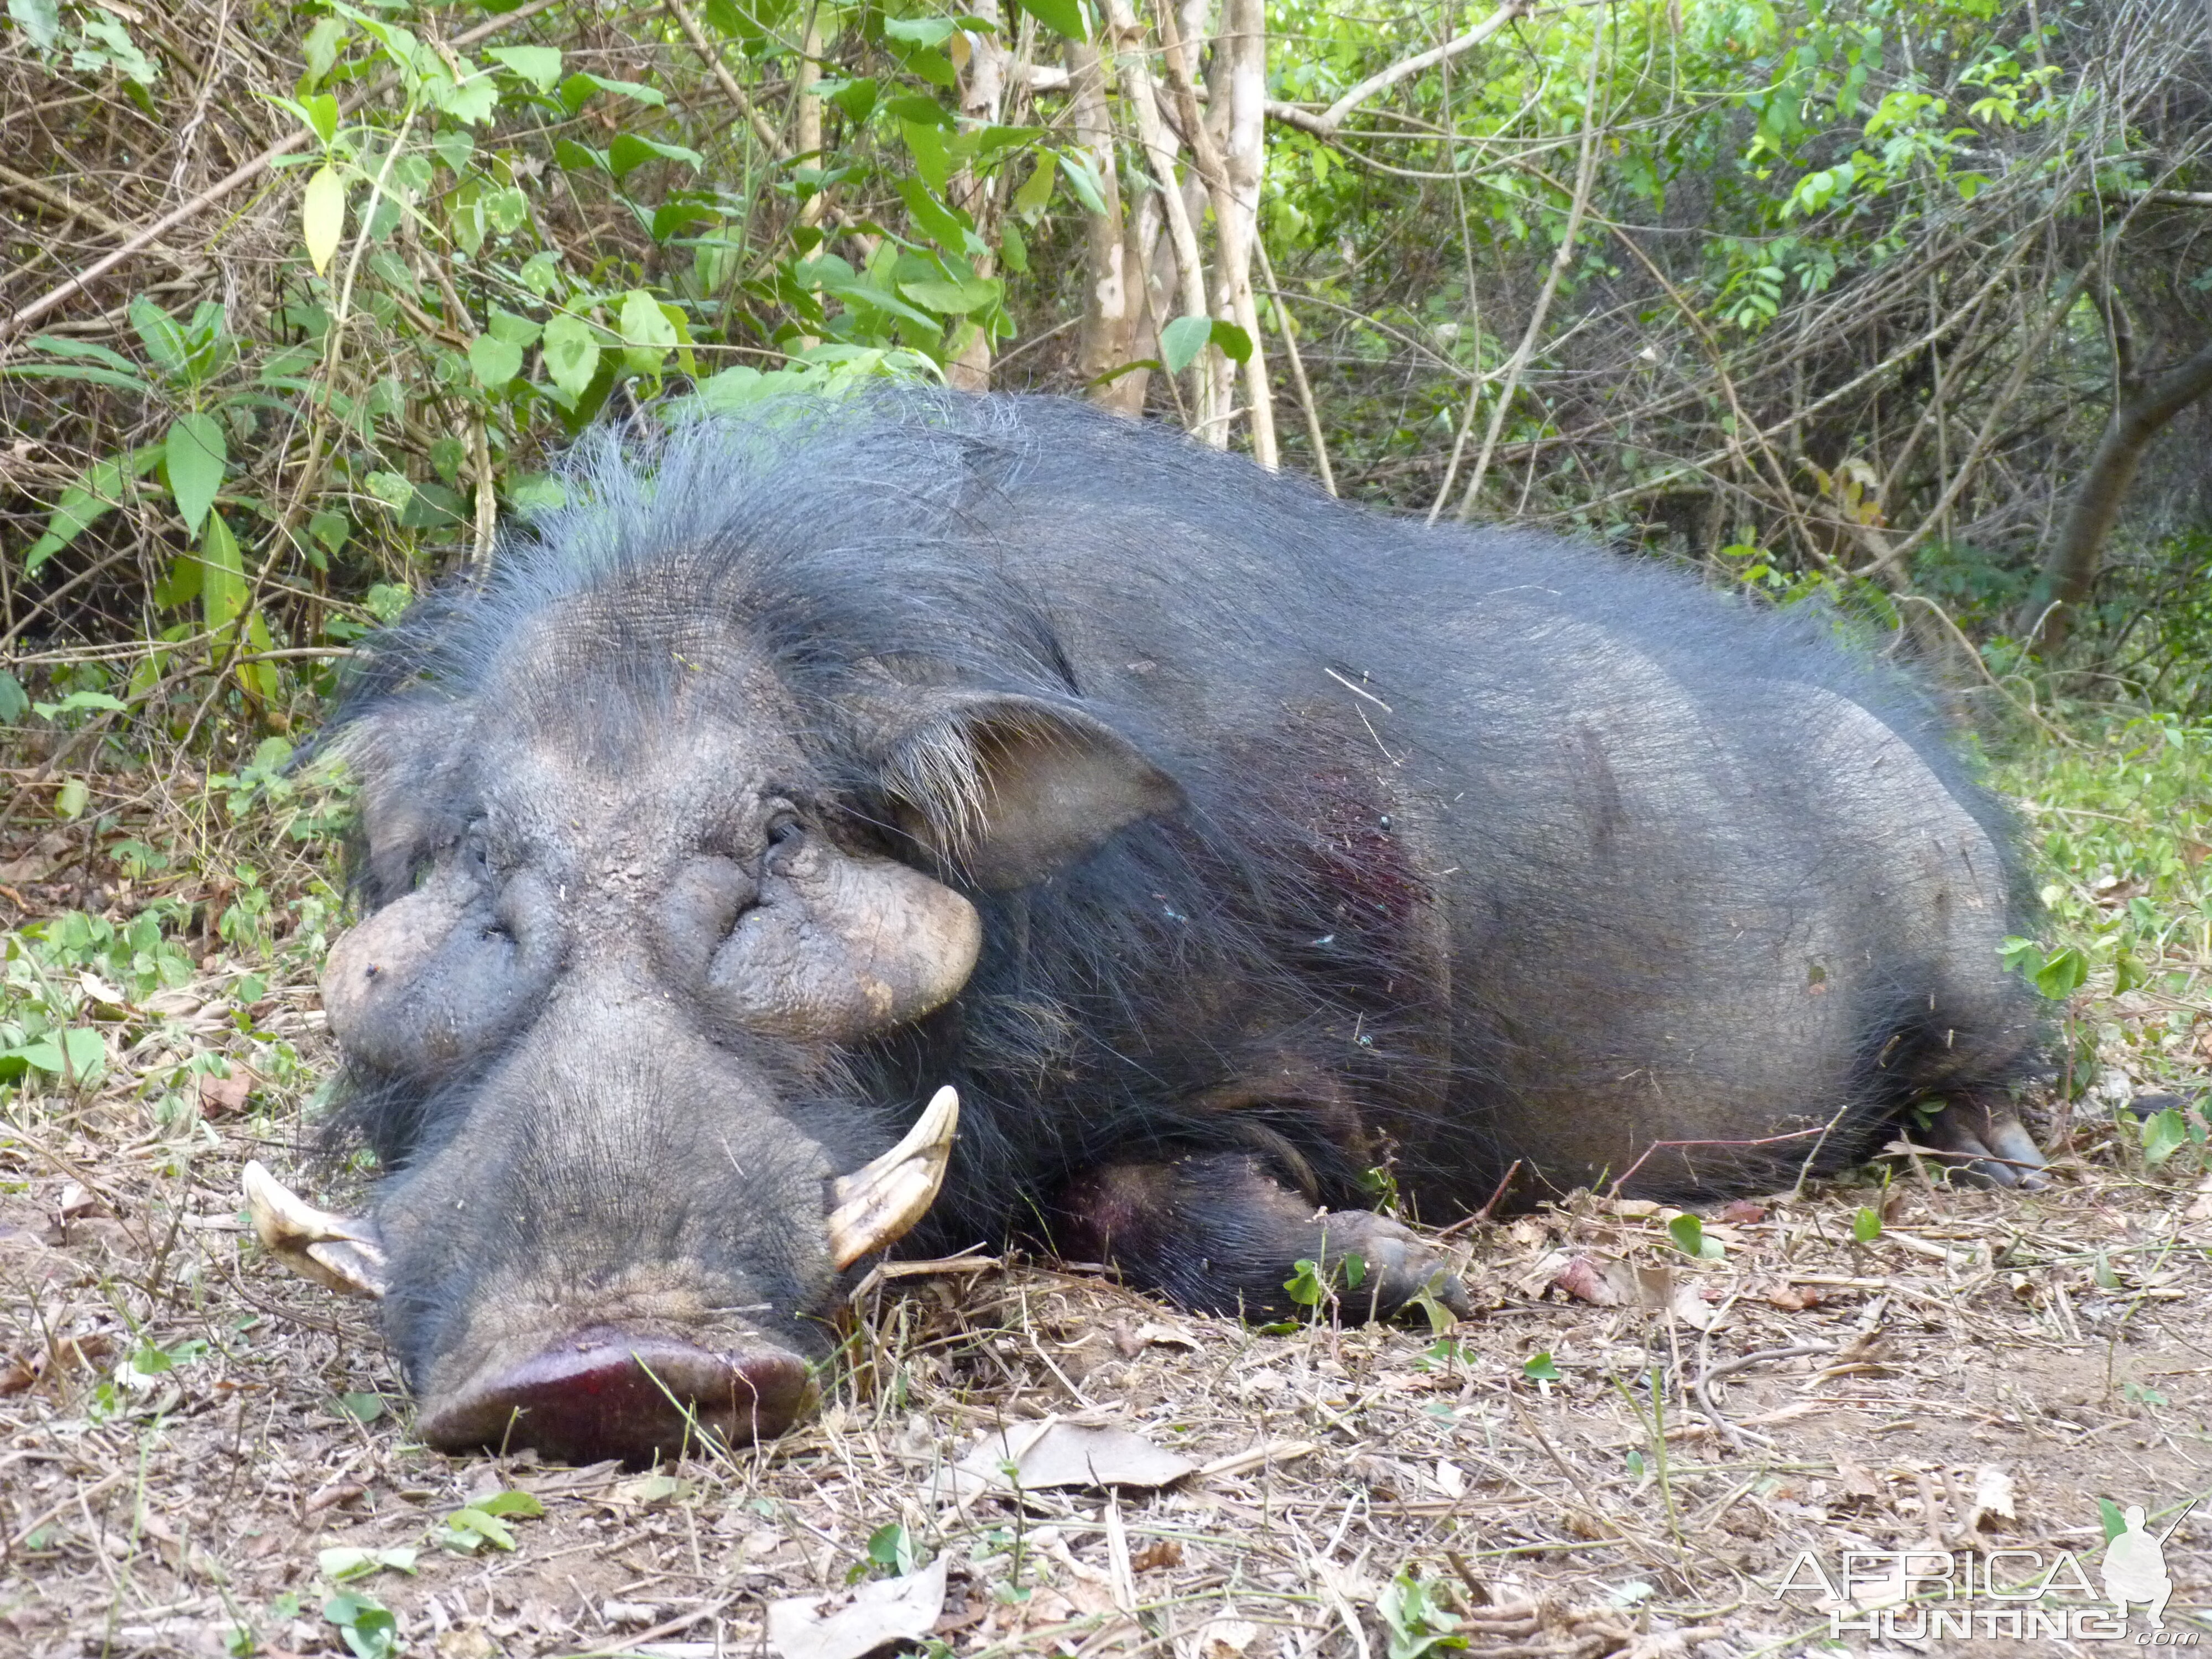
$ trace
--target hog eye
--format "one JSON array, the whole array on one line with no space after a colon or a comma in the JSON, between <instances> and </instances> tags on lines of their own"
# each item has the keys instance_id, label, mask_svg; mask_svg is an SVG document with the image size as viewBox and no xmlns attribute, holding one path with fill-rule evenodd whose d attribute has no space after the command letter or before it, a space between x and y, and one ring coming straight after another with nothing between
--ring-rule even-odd
<instances>
[{"instance_id":1,"label":"hog eye","mask_svg":"<svg viewBox=\"0 0 2212 1659\"><path fill-rule=\"evenodd\" d=\"M779 868L794 853L804 840L806 827L795 813L784 812L774 817L767 825L765 861L772 868Z\"/></svg>"}]
</instances>

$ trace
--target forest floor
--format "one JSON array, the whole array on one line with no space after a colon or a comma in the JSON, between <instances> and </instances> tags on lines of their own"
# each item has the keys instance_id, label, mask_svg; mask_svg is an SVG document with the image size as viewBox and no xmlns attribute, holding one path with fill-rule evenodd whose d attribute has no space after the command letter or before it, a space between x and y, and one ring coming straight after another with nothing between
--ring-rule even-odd
<instances>
[{"instance_id":1,"label":"forest floor","mask_svg":"<svg viewBox=\"0 0 2212 1659\"><path fill-rule=\"evenodd\" d=\"M1462 1233L1479 1310L1447 1332L1316 1323L1272 1334L1197 1316L1055 1264L975 1259L910 1268L860 1297L819 1419L775 1444L647 1471L437 1455L411 1439L410 1407L368 1310L280 1272L242 1224L238 1171L252 1158L288 1174L306 1168L313 1086L331 1064L313 977L331 901L311 846L251 861L206 846L170 877L128 803L0 848L10 988L101 1033L100 1047L0 1092L0 1655L842 1656L903 1627L932 1653L1421 1659L1426 1654L1742 1659L1827 1644L1861 1653L2085 1653L2152 1634L2142 1607L2120 1627L2105 1598L2106 1541L2126 1505L2142 1505L2174 1588L2161 1640L2194 1646L2212 1629L2211 1506L2212 1345L2212 1196L2197 1108L2212 1056L2212 964L2196 921L2163 930L2150 981L2115 995L2105 971L2069 1011L2076 1097L2046 1108L2053 1182L2034 1194L1949 1190L1907 1155L1854 1180L1685 1222L1650 1205L1591 1199ZM2117 916L2141 886L2089 872L2075 884ZM166 896L177 927L132 935L132 917Z\"/></svg>"}]
</instances>

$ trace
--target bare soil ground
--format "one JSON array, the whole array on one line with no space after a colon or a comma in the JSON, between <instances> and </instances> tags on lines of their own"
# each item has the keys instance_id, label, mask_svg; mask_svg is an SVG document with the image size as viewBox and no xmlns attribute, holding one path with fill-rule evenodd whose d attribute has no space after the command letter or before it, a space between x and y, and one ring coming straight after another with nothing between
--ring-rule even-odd
<instances>
[{"instance_id":1,"label":"bare soil ground","mask_svg":"<svg viewBox=\"0 0 2212 1659\"><path fill-rule=\"evenodd\" d=\"M779 1443L648 1472L438 1455L410 1438L410 1410L368 1312L276 1269L241 1225L237 1172L246 1158L301 1170L303 1101L328 1058L304 948L251 977L210 949L190 985L100 1007L111 1066L94 1088L27 1087L0 1097L0 1654L711 1655L764 1652L770 1602L853 1588L941 1559L949 1585L929 1650L957 1655L1157 1653L1194 1659L1644 1655L1738 1659L1833 1642L1853 1652L2088 1653L2109 1644L2004 1622L2008 1604L2065 1620L2103 1595L2104 1501L2148 1509L2175 1589L2163 1638L2194 1644L2212 1621L2212 1509L2183 1510L2212 1488L2212 1193L2193 1146L2148 1169L2131 1115L2087 1097L2048 1128L2062 1147L2051 1190L2032 1195L1946 1190L1917 1168L1705 1218L1700 1256L1649 1206L1591 1200L1462 1234L1483 1306L1449 1333L1322 1323L1273 1334L1182 1314L1078 1269L983 1260L938 1265L866 1289L818 1421ZM1172 1484L954 1494L942 1474L986 1433L1046 1419L1125 1428L1199 1466ZM1905 1549L1999 1558L1999 1590L2058 1570L2039 1600L1936 1601L1937 1586L1881 1583ZM2100 1030L2154 1018L2186 1035L2169 1078L2202 1080L2206 1008L2132 993L2083 1007ZM121 903L128 893L17 886L22 911ZM219 1053L233 1064L176 1105L187 1061ZM1970 1608L1989 1620L1918 1638L1922 1613ZM1869 1607L1917 1596L1886 1624Z\"/></svg>"}]
</instances>

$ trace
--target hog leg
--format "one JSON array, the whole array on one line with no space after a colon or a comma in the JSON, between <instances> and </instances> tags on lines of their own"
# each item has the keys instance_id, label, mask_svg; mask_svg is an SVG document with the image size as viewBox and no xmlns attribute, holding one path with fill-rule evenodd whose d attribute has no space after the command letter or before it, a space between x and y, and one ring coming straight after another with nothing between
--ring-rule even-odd
<instances>
[{"instance_id":1,"label":"hog leg","mask_svg":"<svg viewBox=\"0 0 2212 1659\"><path fill-rule=\"evenodd\" d=\"M2045 1158L2010 1106L1966 1097L1947 1102L1925 1130L1916 1131L1910 1138L1957 1161L1954 1165L1977 1184L2034 1190L2047 1187Z\"/></svg>"},{"instance_id":2,"label":"hog leg","mask_svg":"<svg viewBox=\"0 0 2212 1659\"><path fill-rule=\"evenodd\" d=\"M1471 1307L1449 1255L1395 1221L1366 1210L1320 1210L1279 1181L1249 1153L1194 1154L1170 1161L1107 1164L1073 1178L1062 1191L1055 1213L1054 1243L1069 1258L1112 1261L1131 1282L1161 1291L1192 1310L1272 1318L1291 1317L1297 1310L1285 1290L1300 1260L1312 1260L1338 1287L1341 1312L1356 1318L1387 1318L1426 1290L1462 1317ZM1364 1276L1357 1288L1342 1284L1341 1263L1354 1254L1364 1263Z\"/></svg>"}]
</instances>

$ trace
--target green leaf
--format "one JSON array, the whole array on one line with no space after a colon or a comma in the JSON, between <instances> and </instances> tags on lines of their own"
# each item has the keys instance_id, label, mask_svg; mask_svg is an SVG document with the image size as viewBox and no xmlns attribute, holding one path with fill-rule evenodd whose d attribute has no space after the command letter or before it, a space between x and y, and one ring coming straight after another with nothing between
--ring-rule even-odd
<instances>
[{"instance_id":1,"label":"green leaf","mask_svg":"<svg viewBox=\"0 0 2212 1659\"><path fill-rule=\"evenodd\" d=\"M544 325L542 336L543 352L546 370L555 385L572 398L580 398L589 386L598 368L600 348L590 324L566 312L555 314Z\"/></svg>"},{"instance_id":2,"label":"green leaf","mask_svg":"<svg viewBox=\"0 0 2212 1659\"><path fill-rule=\"evenodd\" d=\"M956 131L958 126L957 117L936 99L916 94L907 94L889 99L884 105L884 111L902 121L948 131Z\"/></svg>"},{"instance_id":3,"label":"green leaf","mask_svg":"<svg viewBox=\"0 0 2212 1659\"><path fill-rule=\"evenodd\" d=\"M569 138L562 137L556 140L554 152L555 161L567 171L585 173L610 171L607 157L604 153Z\"/></svg>"},{"instance_id":4,"label":"green leaf","mask_svg":"<svg viewBox=\"0 0 2212 1659\"><path fill-rule=\"evenodd\" d=\"M363 483L373 496L397 512L404 513L413 501L416 492L416 485L404 475L392 471L374 471L366 475Z\"/></svg>"},{"instance_id":5,"label":"green leaf","mask_svg":"<svg viewBox=\"0 0 2212 1659\"><path fill-rule=\"evenodd\" d=\"M177 416L168 428L165 443L166 468L173 498L189 534L197 537L223 480L227 462L227 442L222 424L212 416L200 412Z\"/></svg>"},{"instance_id":6,"label":"green leaf","mask_svg":"<svg viewBox=\"0 0 2212 1659\"><path fill-rule=\"evenodd\" d=\"M988 252L968 224L965 216L936 200L921 179L909 177L898 179L896 185L918 226L946 250L972 256Z\"/></svg>"},{"instance_id":7,"label":"green leaf","mask_svg":"<svg viewBox=\"0 0 2212 1659\"><path fill-rule=\"evenodd\" d=\"M1231 322L1216 319L1211 326L1210 337L1212 343L1222 350L1230 360L1241 365L1249 360L1253 348L1251 339L1241 327Z\"/></svg>"},{"instance_id":8,"label":"green leaf","mask_svg":"<svg viewBox=\"0 0 2212 1659\"><path fill-rule=\"evenodd\" d=\"M1083 205L1091 213L1103 215L1107 212L1101 182L1091 158L1078 152L1062 150L1054 153L1061 170Z\"/></svg>"},{"instance_id":9,"label":"green leaf","mask_svg":"<svg viewBox=\"0 0 2212 1659\"><path fill-rule=\"evenodd\" d=\"M35 702L29 706L41 718L53 720L63 714L89 709L105 712L123 712L128 705L111 694L87 690L79 690L71 692L56 702Z\"/></svg>"},{"instance_id":10,"label":"green leaf","mask_svg":"<svg viewBox=\"0 0 2212 1659\"><path fill-rule=\"evenodd\" d=\"M817 82L817 93L842 112L854 125L866 121L874 108L878 96L878 82L872 77L865 77L836 83Z\"/></svg>"},{"instance_id":11,"label":"green leaf","mask_svg":"<svg viewBox=\"0 0 2212 1659\"><path fill-rule=\"evenodd\" d=\"M513 1552L517 1546L513 1532L501 1519L472 1504L455 1511L447 1517L446 1525L453 1536L449 1541L471 1552L479 1542L487 1542L504 1552Z\"/></svg>"},{"instance_id":12,"label":"green leaf","mask_svg":"<svg viewBox=\"0 0 2212 1659\"><path fill-rule=\"evenodd\" d=\"M53 1030L20 1048L7 1052L37 1069L73 1083L93 1080L104 1072L106 1051L102 1036L94 1029L77 1027ZM84 787L80 780L70 781L79 791Z\"/></svg>"},{"instance_id":13,"label":"green leaf","mask_svg":"<svg viewBox=\"0 0 2212 1659\"><path fill-rule=\"evenodd\" d=\"M1703 1256L1705 1242L1701 1218L1696 1215L1686 1212L1673 1218L1668 1224L1668 1233L1678 1249L1689 1256L1698 1258Z\"/></svg>"},{"instance_id":14,"label":"green leaf","mask_svg":"<svg viewBox=\"0 0 2212 1659\"><path fill-rule=\"evenodd\" d=\"M940 313L957 315L984 308L998 301L1001 285L993 279L902 281L900 289L917 304Z\"/></svg>"},{"instance_id":15,"label":"green leaf","mask_svg":"<svg viewBox=\"0 0 2212 1659\"><path fill-rule=\"evenodd\" d=\"M1028 12L1048 28L1070 40L1086 41L1090 37L1080 0L1020 0L1021 9Z\"/></svg>"},{"instance_id":16,"label":"green leaf","mask_svg":"<svg viewBox=\"0 0 2212 1659\"><path fill-rule=\"evenodd\" d=\"M42 52L53 50L58 37L59 24L58 0L9 0L8 10L10 19L36 49Z\"/></svg>"},{"instance_id":17,"label":"green leaf","mask_svg":"<svg viewBox=\"0 0 2212 1659\"><path fill-rule=\"evenodd\" d=\"M568 114L574 117L596 93L606 93L657 107L665 106L665 95L652 87L609 79L584 71L568 76L559 87L559 96Z\"/></svg>"},{"instance_id":18,"label":"green leaf","mask_svg":"<svg viewBox=\"0 0 2212 1659\"><path fill-rule=\"evenodd\" d=\"M704 159L701 153L684 146L647 138L625 131L614 137L608 150L608 165L618 180L647 162L658 159L678 161L696 170L703 165Z\"/></svg>"},{"instance_id":19,"label":"green leaf","mask_svg":"<svg viewBox=\"0 0 2212 1659\"><path fill-rule=\"evenodd\" d=\"M502 491L510 507L525 516L557 509L567 503L567 491L558 480L543 473L526 473L508 476Z\"/></svg>"},{"instance_id":20,"label":"green leaf","mask_svg":"<svg viewBox=\"0 0 2212 1659\"><path fill-rule=\"evenodd\" d=\"M1018 213L1029 214L1039 212L1048 205L1058 176L1058 170L1054 158L1048 155L1039 158L1027 179L1017 191L1012 204Z\"/></svg>"},{"instance_id":21,"label":"green leaf","mask_svg":"<svg viewBox=\"0 0 2212 1659\"><path fill-rule=\"evenodd\" d=\"M337 1396L337 1404L346 1414L360 1423L368 1424L376 1421L385 1414L387 1407L380 1394L373 1390L348 1392Z\"/></svg>"},{"instance_id":22,"label":"green leaf","mask_svg":"<svg viewBox=\"0 0 2212 1659\"><path fill-rule=\"evenodd\" d=\"M167 379L180 379L185 374L191 356L182 327L170 313L143 295L133 298L128 308L129 319L158 371Z\"/></svg>"},{"instance_id":23,"label":"green leaf","mask_svg":"<svg viewBox=\"0 0 2212 1659\"><path fill-rule=\"evenodd\" d=\"M1185 315L1172 319L1161 331L1159 340L1163 364L1170 374L1178 374L1188 367L1212 340L1214 322L1210 317Z\"/></svg>"},{"instance_id":24,"label":"green leaf","mask_svg":"<svg viewBox=\"0 0 2212 1659\"><path fill-rule=\"evenodd\" d=\"M334 1583L369 1577L380 1571L392 1570L412 1575L417 1573L418 1550L406 1546L379 1550L343 1546L324 1548L318 1553L319 1570Z\"/></svg>"},{"instance_id":25,"label":"green leaf","mask_svg":"<svg viewBox=\"0 0 2212 1659\"><path fill-rule=\"evenodd\" d=\"M2033 977L2038 991L2049 1000L2064 1001L2087 981L2090 968L2086 954L2077 947L2069 945L2049 957Z\"/></svg>"},{"instance_id":26,"label":"green leaf","mask_svg":"<svg viewBox=\"0 0 2212 1659\"><path fill-rule=\"evenodd\" d=\"M559 48L538 46L492 47L484 54L533 86L538 92L550 94L560 78L563 55Z\"/></svg>"},{"instance_id":27,"label":"green leaf","mask_svg":"<svg viewBox=\"0 0 2212 1659\"><path fill-rule=\"evenodd\" d=\"M247 591L240 547L220 511L210 514L199 550L202 568L200 592L204 621L210 629L220 632L234 622L246 605Z\"/></svg>"},{"instance_id":28,"label":"green leaf","mask_svg":"<svg viewBox=\"0 0 2212 1659\"><path fill-rule=\"evenodd\" d=\"M325 275L343 237L346 204L344 185L339 174L327 164L311 176L303 193L301 204L303 238L309 258L318 275Z\"/></svg>"},{"instance_id":29,"label":"green leaf","mask_svg":"<svg viewBox=\"0 0 2212 1659\"><path fill-rule=\"evenodd\" d=\"M641 374L658 374L668 351L678 343L676 331L657 300L645 290L633 290L625 295L618 321L625 343L624 366Z\"/></svg>"},{"instance_id":30,"label":"green leaf","mask_svg":"<svg viewBox=\"0 0 2212 1659\"><path fill-rule=\"evenodd\" d=\"M1880 1216L1872 1207L1860 1206L1852 1218L1852 1232L1855 1241L1862 1244L1871 1243L1880 1237L1884 1228Z\"/></svg>"},{"instance_id":31,"label":"green leaf","mask_svg":"<svg viewBox=\"0 0 2212 1659\"><path fill-rule=\"evenodd\" d=\"M2190 1140L2187 1121L2182 1111L2169 1108L2144 1120L2141 1127L2142 1144L2146 1164L2152 1168L2159 1167Z\"/></svg>"},{"instance_id":32,"label":"green leaf","mask_svg":"<svg viewBox=\"0 0 2212 1659\"><path fill-rule=\"evenodd\" d=\"M943 191L946 186L952 171L952 159L946 145L943 131L933 125L902 120L900 125L901 138L914 158L918 180L899 180L902 184L911 182L927 186L927 191Z\"/></svg>"},{"instance_id":33,"label":"green leaf","mask_svg":"<svg viewBox=\"0 0 2212 1659\"><path fill-rule=\"evenodd\" d=\"M29 709L30 701L21 684L12 673L0 671L0 724L15 724Z\"/></svg>"},{"instance_id":34,"label":"green leaf","mask_svg":"<svg viewBox=\"0 0 2212 1659\"><path fill-rule=\"evenodd\" d=\"M54 809L58 816L66 821L74 821L81 816L88 800L88 787L82 779L72 778L64 783L57 793Z\"/></svg>"},{"instance_id":35,"label":"green leaf","mask_svg":"<svg viewBox=\"0 0 2212 1659\"><path fill-rule=\"evenodd\" d=\"M542 1517L544 1513L544 1504L536 1496L526 1491L509 1489L475 1501L469 1506L495 1516Z\"/></svg>"},{"instance_id":36,"label":"green leaf","mask_svg":"<svg viewBox=\"0 0 2212 1659\"><path fill-rule=\"evenodd\" d=\"M467 355L472 373L482 385L495 390L504 386L521 373L524 356L522 347L489 333L477 336L470 344Z\"/></svg>"},{"instance_id":37,"label":"green leaf","mask_svg":"<svg viewBox=\"0 0 2212 1659\"><path fill-rule=\"evenodd\" d=\"M48 529L26 552L24 567L26 574L35 574L47 559L73 541L78 534L116 505L125 483L120 458L108 458L88 467L76 483L65 487L52 513Z\"/></svg>"},{"instance_id":38,"label":"green leaf","mask_svg":"<svg viewBox=\"0 0 2212 1659\"><path fill-rule=\"evenodd\" d=\"M0 368L0 375L27 379L58 380L112 386L143 396L152 396L155 389L141 376L90 365L39 364L21 364Z\"/></svg>"},{"instance_id":39,"label":"green leaf","mask_svg":"<svg viewBox=\"0 0 2212 1659\"><path fill-rule=\"evenodd\" d=\"M1562 1375L1558 1369L1549 1351L1540 1351L1524 1362L1522 1373L1526 1380L1536 1382L1557 1382L1562 1380Z\"/></svg>"},{"instance_id":40,"label":"green leaf","mask_svg":"<svg viewBox=\"0 0 2212 1659\"><path fill-rule=\"evenodd\" d=\"M956 25L951 20L944 18L899 19L886 17L882 24L885 38L927 48L939 46L955 32Z\"/></svg>"},{"instance_id":41,"label":"green leaf","mask_svg":"<svg viewBox=\"0 0 2212 1659\"><path fill-rule=\"evenodd\" d=\"M495 306L490 310L486 325L488 333L495 338L525 349L536 343L540 337L541 328L538 322Z\"/></svg>"},{"instance_id":42,"label":"green leaf","mask_svg":"<svg viewBox=\"0 0 2212 1659\"><path fill-rule=\"evenodd\" d=\"M1322 1279L1317 1263L1310 1259L1302 1258L1294 1262L1294 1276L1285 1282L1285 1288L1291 1301L1297 1305L1310 1309L1317 1308L1327 1297L1328 1287Z\"/></svg>"},{"instance_id":43,"label":"green leaf","mask_svg":"<svg viewBox=\"0 0 2212 1659\"><path fill-rule=\"evenodd\" d=\"M335 64L337 53L350 33L344 21L336 15L326 15L319 19L309 30L301 45L306 63L306 81L310 85L318 83L329 74Z\"/></svg>"},{"instance_id":44,"label":"green leaf","mask_svg":"<svg viewBox=\"0 0 2212 1659\"><path fill-rule=\"evenodd\" d=\"M325 147L330 145L335 138L339 116L338 102L332 94L320 93L307 94L300 100L297 106L309 128Z\"/></svg>"}]
</instances>

